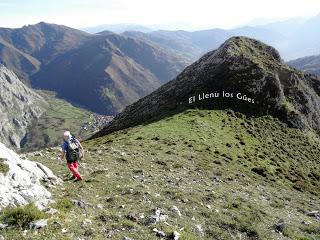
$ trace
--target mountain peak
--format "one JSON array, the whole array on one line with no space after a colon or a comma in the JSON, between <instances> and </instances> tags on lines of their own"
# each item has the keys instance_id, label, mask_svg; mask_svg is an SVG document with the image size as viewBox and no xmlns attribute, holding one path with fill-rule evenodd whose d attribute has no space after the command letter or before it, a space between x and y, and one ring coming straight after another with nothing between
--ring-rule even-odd
<instances>
[{"instance_id":1,"label":"mountain peak","mask_svg":"<svg viewBox=\"0 0 320 240\"><path fill-rule=\"evenodd\" d=\"M129 106L99 133L95 137L146 122L157 120L169 114L174 114L187 108L233 109L254 116L271 115L282 120L292 127L303 129L313 129L320 133L320 80L315 76L301 72L291 68L283 63L279 54L274 48L254 39L242 37L232 37L222 44L218 49L208 53L187 68L173 80L139 101Z\"/></svg>"},{"instance_id":2,"label":"mountain peak","mask_svg":"<svg viewBox=\"0 0 320 240\"><path fill-rule=\"evenodd\" d=\"M232 37L226 41L216 50L207 54L212 56L211 58L227 60L236 60L239 56L244 58L249 59L259 65L267 67L274 66L282 62L279 52L274 48L268 45L267 45L260 41L250 38L239 36Z\"/></svg>"},{"instance_id":3,"label":"mountain peak","mask_svg":"<svg viewBox=\"0 0 320 240\"><path fill-rule=\"evenodd\" d=\"M251 56L260 57L267 57L271 59L269 60L275 60L279 62L282 62L279 52L274 48L262 42L255 39L245 37L237 36L238 37L233 37L227 40L221 47L221 49L225 48L235 55L244 55L248 57L253 57Z\"/></svg>"}]
</instances>

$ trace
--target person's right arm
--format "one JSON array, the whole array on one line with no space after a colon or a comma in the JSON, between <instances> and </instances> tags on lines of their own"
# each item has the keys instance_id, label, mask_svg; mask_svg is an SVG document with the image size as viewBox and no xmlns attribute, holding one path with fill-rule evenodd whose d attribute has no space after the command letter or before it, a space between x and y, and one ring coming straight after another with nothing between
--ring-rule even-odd
<instances>
[{"instance_id":1,"label":"person's right arm","mask_svg":"<svg viewBox=\"0 0 320 240\"><path fill-rule=\"evenodd\" d=\"M61 164L64 158L65 154L65 146L64 145L66 144L62 144L60 151L59 162Z\"/></svg>"}]
</instances>

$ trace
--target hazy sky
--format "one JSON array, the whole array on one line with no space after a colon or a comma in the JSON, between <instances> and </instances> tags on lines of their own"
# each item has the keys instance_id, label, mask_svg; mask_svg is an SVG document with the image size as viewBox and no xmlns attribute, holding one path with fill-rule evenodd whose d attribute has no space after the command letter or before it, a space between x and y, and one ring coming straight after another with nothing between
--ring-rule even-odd
<instances>
[{"instance_id":1,"label":"hazy sky","mask_svg":"<svg viewBox=\"0 0 320 240\"><path fill-rule=\"evenodd\" d=\"M254 19L285 19L293 17L318 15L320 12L320 0L0 0L0 27L20 27L24 25L36 23L42 21L53 23L62 24L78 28L103 24L128 23L147 25L168 25L189 28L194 27L198 28L215 27L221 27L228 28L244 24Z\"/></svg>"}]
</instances>

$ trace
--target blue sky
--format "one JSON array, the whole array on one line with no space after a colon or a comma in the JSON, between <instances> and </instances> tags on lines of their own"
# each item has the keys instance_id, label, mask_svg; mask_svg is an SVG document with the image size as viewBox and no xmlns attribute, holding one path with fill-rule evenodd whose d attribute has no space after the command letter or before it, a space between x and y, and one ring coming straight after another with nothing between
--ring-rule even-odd
<instances>
[{"instance_id":1,"label":"blue sky","mask_svg":"<svg viewBox=\"0 0 320 240\"><path fill-rule=\"evenodd\" d=\"M212 0L146 0L0 0L0 27L20 27L24 25L33 24L42 21L53 23L62 24L78 28L103 24L129 23L145 25L171 25L180 28L198 28L221 27L228 28L244 24L254 19L260 19L276 20L287 19L292 17L311 16L320 13L320 0Z\"/></svg>"}]
</instances>

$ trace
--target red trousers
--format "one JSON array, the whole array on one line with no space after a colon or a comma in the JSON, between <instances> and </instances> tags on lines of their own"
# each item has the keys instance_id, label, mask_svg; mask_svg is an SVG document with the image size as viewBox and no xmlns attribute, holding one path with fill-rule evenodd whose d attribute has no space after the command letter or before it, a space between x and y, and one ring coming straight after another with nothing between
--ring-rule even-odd
<instances>
[{"instance_id":1,"label":"red trousers","mask_svg":"<svg viewBox=\"0 0 320 240\"><path fill-rule=\"evenodd\" d=\"M78 162L74 162L72 163L68 163L67 165L68 169L72 172L74 177L78 180L82 180L82 178L79 172L78 171Z\"/></svg>"}]
</instances>

